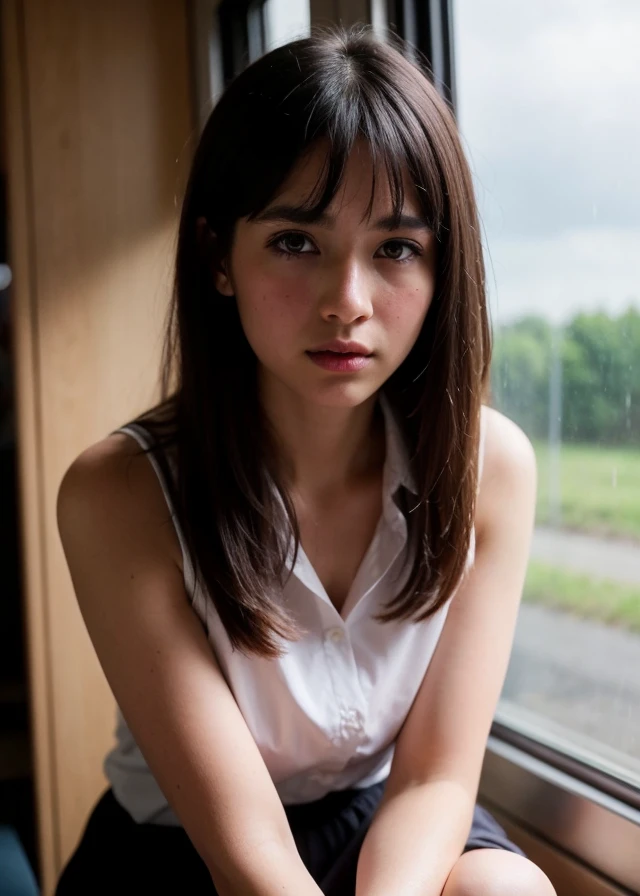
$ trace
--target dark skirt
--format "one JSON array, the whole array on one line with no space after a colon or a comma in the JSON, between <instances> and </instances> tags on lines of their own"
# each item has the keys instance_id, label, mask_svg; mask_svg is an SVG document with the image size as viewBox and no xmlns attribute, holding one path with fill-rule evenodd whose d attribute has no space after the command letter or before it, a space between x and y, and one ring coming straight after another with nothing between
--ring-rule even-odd
<instances>
[{"instance_id":1,"label":"dark skirt","mask_svg":"<svg viewBox=\"0 0 640 896\"><path fill-rule=\"evenodd\" d=\"M188 894L192 896L217 896L207 868L182 828L135 822L108 789L92 812L79 845L63 872L56 890L56 896L98 895L139 896L143 894ZM334 792L322 799L308 804L284 807L301 857L323 892L329 896L354 896L358 852L384 790L384 782L365 789ZM522 851L509 840L505 832L484 808L476 805L471 829L464 851L482 848L503 849L523 855Z\"/></svg>"}]
</instances>

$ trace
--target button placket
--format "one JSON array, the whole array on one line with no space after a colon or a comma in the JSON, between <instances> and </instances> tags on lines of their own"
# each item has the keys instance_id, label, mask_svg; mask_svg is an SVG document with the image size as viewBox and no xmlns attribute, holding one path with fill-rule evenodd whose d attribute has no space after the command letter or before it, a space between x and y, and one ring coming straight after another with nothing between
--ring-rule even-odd
<instances>
[{"instance_id":1,"label":"button placket","mask_svg":"<svg viewBox=\"0 0 640 896\"><path fill-rule=\"evenodd\" d=\"M343 627L335 626L325 631L325 647L327 658L328 671L337 705L337 717L331 738L334 745L338 747L349 748L361 740L365 730L365 716L363 712L363 700L358 681L352 677L357 674L354 657L347 630Z\"/></svg>"}]
</instances>

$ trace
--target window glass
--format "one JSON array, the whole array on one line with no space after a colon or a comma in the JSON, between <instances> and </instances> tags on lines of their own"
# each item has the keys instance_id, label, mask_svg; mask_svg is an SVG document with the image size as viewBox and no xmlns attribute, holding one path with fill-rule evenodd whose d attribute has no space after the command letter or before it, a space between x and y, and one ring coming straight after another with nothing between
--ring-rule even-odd
<instances>
[{"instance_id":1,"label":"window glass","mask_svg":"<svg viewBox=\"0 0 640 896\"><path fill-rule=\"evenodd\" d=\"M265 39L267 51L297 38L308 36L310 31L310 5L309 0L266 0L264 5Z\"/></svg>"},{"instance_id":2,"label":"window glass","mask_svg":"<svg viewBox=\"0 0 640 896\"><path fill-rule=\"evenodd\" d=\"M539 485L536 528L511 663L501 701L501 710L567 747L640 784L640 164L640 65L640 4L635 0L540 0L526 4L503 0L454 0L454 28L458 120L473 169L483 225L487 277L495 337L492 377L493 403L527 432L537 452Z\"/></svg>"}]
</instances>

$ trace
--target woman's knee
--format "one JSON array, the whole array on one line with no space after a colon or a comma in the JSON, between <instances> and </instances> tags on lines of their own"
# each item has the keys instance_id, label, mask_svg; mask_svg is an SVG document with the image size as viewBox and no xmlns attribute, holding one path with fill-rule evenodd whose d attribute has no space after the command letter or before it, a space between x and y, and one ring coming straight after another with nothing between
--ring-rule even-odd
<instances>
[{"instance_id":1,"label":"woman's knee","mask_svg":"<svg viewBox=\"0 0 640 896\"><path fill-rule=\"evenodd\" d=\"M486 848L471 851L463 855L456 863L446 883L442 896L556 896L555 890L548 878L541 869L529 860L517 854L503 850Z\"/></svg>"}]
</instances>

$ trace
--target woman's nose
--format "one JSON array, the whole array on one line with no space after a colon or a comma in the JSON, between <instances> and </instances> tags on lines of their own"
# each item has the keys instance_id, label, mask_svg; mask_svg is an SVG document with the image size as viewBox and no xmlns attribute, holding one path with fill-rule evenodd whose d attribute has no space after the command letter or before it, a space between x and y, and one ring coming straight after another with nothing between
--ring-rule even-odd
<instances>
[{"instance_id":1,"label":"woman's nose","mask_svg":"<svg viewBox=\"0 0 640 896\"><path fill-rule=\"evenodd\" d=\"M325 320L349 324L361 320L365 320L371 317L373 312L373 307L371 290L372 286L366 273L357 261L351 260L335 266L323 279L320 300L320 313Z\"/></svg>"}]
</instances>

